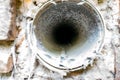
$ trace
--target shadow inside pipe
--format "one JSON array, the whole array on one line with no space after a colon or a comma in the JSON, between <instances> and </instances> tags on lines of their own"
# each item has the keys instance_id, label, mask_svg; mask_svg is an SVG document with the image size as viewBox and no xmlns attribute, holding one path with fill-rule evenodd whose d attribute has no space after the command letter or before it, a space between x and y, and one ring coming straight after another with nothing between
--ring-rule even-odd
<instances>
[{"instance_id":1,"label":"shadow inside pipe","mask_svg":"<svg viewBox=\"0 0 120 80\"><path fill-rule=\"evenodd\" d=\"M77 28L76 28L74 23L67 21L62 20L62 22L56 25L54 29L53 27L52 34L51 33L52 37L52 38L54 42L58 45L62 47L62 46L65 47L63 46L68 46L74 43L75 41L76 43L76 41L79 37L79 32Z\"/></svg>"}]
</instances>

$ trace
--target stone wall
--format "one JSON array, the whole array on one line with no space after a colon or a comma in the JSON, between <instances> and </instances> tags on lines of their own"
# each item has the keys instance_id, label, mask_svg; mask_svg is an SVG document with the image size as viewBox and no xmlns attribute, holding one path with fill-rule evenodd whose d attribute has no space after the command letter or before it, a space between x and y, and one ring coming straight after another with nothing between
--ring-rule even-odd
<instances>
[{"instance_id":1,"label":"stone wall","mask_svg":"<svg viewBox=\"0 0 120 80\"><path fill-rule=\"evenodd\" d=\"M30 14L32 13L36 13L41 6L43 4L47 2L49 0L0 0L0 4L3 6L0 6L1 10L0 11L1 15L0 16L0 23L1 21L0 28L0 71L1 75L0 80L115 80L120 80L120 76L119 75L120 71L119 66L120 68L120 54L119 56L120 48L120 21L119 17L120 15L119 8L120 10L119 5L120 1L118 0L92 0L90 1L100 12L104 20L106 28L105 31L105 35L104 44L99 56L94 62L93 64L89 66L84 69L67 73L68 74L64 76L59 73L50 70L43 65L36 56L36 55L31 52L29 45L29 43L26 38L27 38L26 28L27 24L30 20L34 19L34 15ZM17 33L19 35L16 37ZM16 18L16 23L15 21Z\"/></svg>"}]
</instances>

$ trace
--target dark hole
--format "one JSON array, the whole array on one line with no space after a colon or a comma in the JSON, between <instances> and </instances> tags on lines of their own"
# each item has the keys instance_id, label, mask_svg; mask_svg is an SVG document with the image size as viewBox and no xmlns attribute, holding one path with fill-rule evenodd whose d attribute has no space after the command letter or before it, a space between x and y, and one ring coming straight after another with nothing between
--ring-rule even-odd
<instances>
[{"instance_id":1,"label":"dark hole","mask_svg":"<svg viewBox=\"0 0 120 80\"><path fill-rule=\"evenodd\" d=\"M67 46L75 42L75 41L78 37L78 32L77 27L76 29L74 24L67 21L64 22L64 21L60 23L55 26L52 32L52 37L54 41L57 45L63 46Z\"/></svg>"}]
</instances>

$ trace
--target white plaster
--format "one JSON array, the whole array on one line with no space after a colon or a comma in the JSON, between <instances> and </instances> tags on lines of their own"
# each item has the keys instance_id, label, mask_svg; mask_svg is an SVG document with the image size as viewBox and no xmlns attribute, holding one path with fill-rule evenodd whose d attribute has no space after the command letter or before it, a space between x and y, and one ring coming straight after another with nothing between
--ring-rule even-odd
<instances>
[{"instance_id":1,"label":"white plaster","mask_svg":"<svg viewBox=\"0 0 120 80\"><path fill-rule=\"evenodd\" d=\"M10 26L10 19L11 21L10 17L11 19L10 6L10 0L0 0L0 40L4 40L8 38L8 36L7 36Z\"/></svg>"}]
</instances>

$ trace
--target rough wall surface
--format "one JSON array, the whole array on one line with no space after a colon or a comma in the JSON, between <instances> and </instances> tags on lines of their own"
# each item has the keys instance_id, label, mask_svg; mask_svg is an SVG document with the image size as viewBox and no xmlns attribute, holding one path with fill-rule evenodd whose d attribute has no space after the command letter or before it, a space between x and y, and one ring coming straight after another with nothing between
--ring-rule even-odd
<instances>
[{"instance_id":1,"label":"rough wall surface","mask_svg":"<svg viewBox=\"0 0 120 80\"><path fill-rule=\"evenodd\" d=\"M0 28L0 39L6 39L7 38L7 34L9 29L10 21L11 14L8 12L8 8L10 8L10 3L9 5L10 1L8 0L4 1L0 1L1 8L0 6L0 8L3 10L0 10L0 15L1 13L0 18L0 25L1 23ZM4 17L3 18L3 16L4 16Z\"/></svg>"},{"instance_id":2,"label":"rough wall surface","mask_svg":"<svg viewBox=\"0 0 120 80\"><path fill-rule=\"evenodd\" d=\"M5 74L1 74L1 76L0 80L43 80L112 80L117 79L115 80L120 80L120 79L119 75L116 75L116 73L119 73L119 65L118 65L120 62L119 58L120 46L120 27L119 22L120 24L119 13L119 0L97 0L91 0L91 3L98 8L102 15L104 19L106 27L106 31L104 45L100 53L99 52L100 55L96 61L94 62L92 66L88 66L85 70L80 70L68 73L66 76L63 76L56 72L52 71L48 69L43 65L42 64L35 55L31 53L31 51L29 47L29 44L26 39L27 35L26 34L26 24L27 20L34 18L33 15L30 15L30 11L32 11L36 13L37 9L44 3L48 0L20 0L22 1L17 0L19 4L18 3L19 7L17 18L17 26L19 26L19 35L9 48L2 42L2 44L0 44L0 68L1 70L1 65L3 65L3 61L6 65L9 57L3 58L3 54L4 52L5 56L9 56L10 54L10 52L13 56L14 68L13 69L10 73ZM3 19L1 17L0 22L5 19ZM0 27L0 33L3 28L1 29ZM7 34L3 34L1 35L5 35ZM8 72L11 70L7 70ZM8 30L7 26L6 29ZM98 1L99 1L99 5L98 2ZM8 24L10 23L5 23ZM8 0L4 0L6 1Z\"/></svg>"},{"instance_id":3,"label":"rough wall surface","mask_svg":"<svg viewBox=\"0 0 120 80\"><path fill-rule=\"evenodd\" d=\"M1 4L0 9L0 15L1 13L0 18L0 40L14 40L17 34L16 27L15 18L16 20L16 5L15 7L16 2L13 0L0 0L0 6Z\"/></svg>"}]
</instances>

